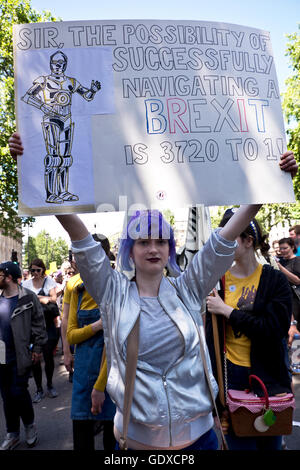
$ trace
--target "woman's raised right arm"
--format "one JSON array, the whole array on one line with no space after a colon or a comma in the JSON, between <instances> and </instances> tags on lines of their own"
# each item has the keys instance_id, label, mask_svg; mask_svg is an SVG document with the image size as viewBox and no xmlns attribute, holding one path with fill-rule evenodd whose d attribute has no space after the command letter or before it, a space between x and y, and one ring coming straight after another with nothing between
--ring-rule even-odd
<instances>
[{"instance_id":1,"label":"woman's raised right arm","mask_svg":"<svg viewBox=\"0 0 300 470\"><path fill-rule=\"evenodd\" d=\"M75 214L69 214L67 215L56 215L57 219L70 236L71 241L78 241L84 239L89 233L85 225L79 217Z\"/></svg>"}]
</instances>

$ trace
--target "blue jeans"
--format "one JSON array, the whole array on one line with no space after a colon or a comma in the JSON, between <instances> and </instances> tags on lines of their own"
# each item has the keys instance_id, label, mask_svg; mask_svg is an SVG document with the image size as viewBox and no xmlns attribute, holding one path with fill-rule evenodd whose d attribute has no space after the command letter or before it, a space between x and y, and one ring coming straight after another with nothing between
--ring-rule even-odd
<instances>
[{"instance_id":1,"label":"blue jeans","mask_svg":"<svg viewBox=\"0 0 300 470\"><path fill-rule=\"evenodd\" d=\"M214 430L210 428L210 430L200 437L199 439L189 446L181 450L187 451L200 450L217 450L218 448L218 439L216 434Z\"/></svg>"},{"instance_id":2,"label":"blue jeans","mask_svg":"<svg viewBox=\"0 0 300 470\"><path fill-rule=\"evenodd\" d=\"M237 437L230 429L228 433L225 437L229 450L264 450L262 451L271 450L282 450L282 436L272 436L250 437Z\"/></svg>"},{"instance_id":3,"label":"blue jeans","mask_svg":"<svg viewBox=\"0 0 300 470\"><path fill-rule=\"evenodd\" d=\"M230 450L281 450L282 446L282 436L270 436L248 437L238 437L234 434L232 429L229 429L226 439L229 449ZM249 381L250 369L246 367L236 365L229 361L227 361L228 385L228 389L245 390L243 389L249 388Z\"/></svg>"},{"instance_id":4,"label":"blue jeans","mask_svg":"<svg viewBox=\"0 0 300 470\"><path fill-rule=\"evenodd\" d=\"M192 444L185 448L179 450L183 451L206 450L217 450L218 448L218 439L214 430L210 429L196 441ZM115 450L120 450L119 444L117 441ZM127 449L129 450L133 450L134 452L134 449Z\"/></svg>"}]
</instances>

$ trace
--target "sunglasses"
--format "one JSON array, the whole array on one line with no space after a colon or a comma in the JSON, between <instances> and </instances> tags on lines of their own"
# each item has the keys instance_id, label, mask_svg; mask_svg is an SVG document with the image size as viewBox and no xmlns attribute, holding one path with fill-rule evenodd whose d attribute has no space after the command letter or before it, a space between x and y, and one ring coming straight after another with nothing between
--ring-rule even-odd
<instances>
[{"instance_id":1,"label":"sunglasses","mask_svg":"<svg viewBox=\"0 0 300 470\"><path fill-rule=\"evenodd\" d=\"M42 268L33 268L29 270L31 271L31 273L37 272L41 272L42 270Z\"/></svg>"}]
</instances>

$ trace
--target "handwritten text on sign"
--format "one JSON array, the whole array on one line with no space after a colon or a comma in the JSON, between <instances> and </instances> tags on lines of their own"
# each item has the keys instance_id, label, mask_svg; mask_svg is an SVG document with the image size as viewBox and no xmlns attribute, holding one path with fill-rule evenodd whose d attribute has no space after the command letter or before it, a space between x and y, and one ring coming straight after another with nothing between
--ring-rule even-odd
<instances>
[{"instance_id":1,"label":"handwritten text on sign","mask_svg":"<svg viewBox=\"0 0 300 470\"><path fill-rule=\"evenodd\" d=\"M16 27L14 40L17 64L24 57L39 51L48 58L55 51L65 51L68 58L68 72L75 70L75 62L89 64L81 69L81 84L96 78L102 85L85 110L91 115L84 121L91 133L91 147L87 147L92 155L93 192L90 201L83 200L83 187L77 179L83 173L74 171L82 156L75 153L75 145L80 139L83 153L86 134L81 123L75 133L70 174L70 186L79 186L78 201L64 201L61 205L38 203L22 202L28 207L35 206L46 212L74 211L120 209L120 197L127 205L138 204L146 206L169 207L200 203L217 204L294 201L291 180L278 169L278 160L286 148L279 92L269 33L252 28L222 23L136 20L132 21L103 21L30 24ZM80 114L81 102L74 99L74 125L76 130L76 113ZM110 62L99 57L104 50L110 53ZM104 87L100 77L107 76L109 67L111 75ZM108 105L96 108L105 97ZM35 73L39 66L36 62Z\"/></svg>"}]
</instances>

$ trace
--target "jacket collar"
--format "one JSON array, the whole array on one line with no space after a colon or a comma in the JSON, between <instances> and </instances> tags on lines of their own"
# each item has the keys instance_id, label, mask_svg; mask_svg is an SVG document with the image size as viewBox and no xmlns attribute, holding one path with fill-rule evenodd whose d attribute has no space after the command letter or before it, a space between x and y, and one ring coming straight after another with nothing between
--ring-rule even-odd
<instances>
[{"instance_id":1,"label":"jacket collar","mask_svg":"<svg viewBox=\"0 0 300 470\"><path fill-rule=\"evenodd\" d=\"M29 294L28 293L25 288L21 285L18 285L18 293L19 299L20 299L25 296Z\"/></svg>"},{"instance_id":2,"label":"jacket collar","mask_svg":"<svg viewBox=\"0 0 300 470\"><path fill-rule=\"evenodd\" d=\"M185 343L185 348L191 347L195 337L196 328L191 327L191 323L194 323L191 315L180 300L175 289L167 279L163 277L160 284L158 296L158 301L166 313L176 325L183 336ZM131 282L128 291L128 298L123 313L121 313L117 330L118 342L122 347L134 325L139 315L141 310L139 293L135 282ZM189 317L192 322L188 321Z\"/></svg>"},{"instance_id":3,"label":"jacket collar","mask_svg":"<svg viewBox=\"0 0 300 470\"><path fill-rule=\"evenodd\" d=\"M130 332L135 324L140 313L140 300L137 287L135 282L130 282L128 287L127 294L127 298L124 303L124 307L120 313L119 322L117 328L118 344L122 347L128 336Z\"/></svg>"},{"instance_id":4,"label":"jacket collar","mask_svg":"<svg viewBox=\"0 0 300 470\"><path fill-rule=\"evenodd\" d=\"M175 286L171 284L169 280L165 277L163 277L160 286L158 297L159 301L161 305L165 311L176 325L182 334L185 342L185 348L189 347L193 341L195 337L196 327L191 327L194 323L193 317L191 312L182 301L180 296L177 291Z\"/></svg>"}]
</instances>

